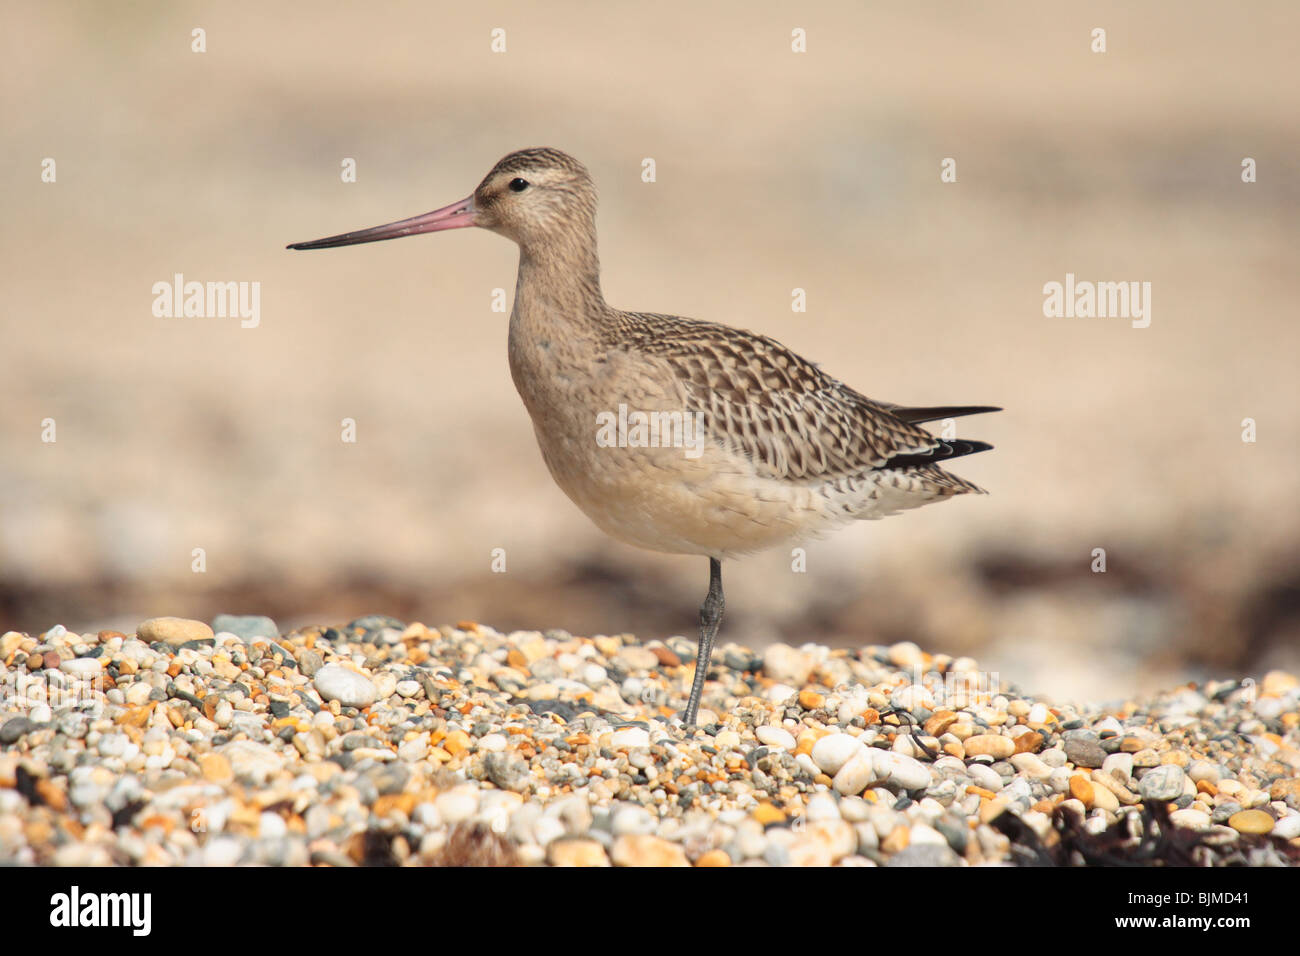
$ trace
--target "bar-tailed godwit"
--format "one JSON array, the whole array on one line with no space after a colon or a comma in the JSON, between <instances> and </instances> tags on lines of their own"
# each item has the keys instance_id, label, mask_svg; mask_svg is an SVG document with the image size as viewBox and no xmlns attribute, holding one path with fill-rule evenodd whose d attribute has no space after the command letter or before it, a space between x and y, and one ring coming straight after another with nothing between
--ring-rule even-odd
<instances>
[{"instance_id":1,"label":"bar-tailed godwit","mask_svg":"<svg viewBox=\"0 0 1300 956\"><path fill-rule=\"evenodd\" d=\"M704 556L710 563L709 589L700 613L701 627L695 675L683 719L688 728L695 723L723 610L721 560L810 537L851 520L882 517L981 488L941 469L938 463L991 448L984 442L939 438L919 426L937 420L999 409L988 406L907 407L868 399L769 337L723 325L660 314L621 311L606 304L601 291L595 222L596 189L584 165L559 150L535 147L503 157L468 198L412 219L289 246L291 250L327 248L473 226L485 228L514 240L520 249L516 294L509 325L508 354L513 380L531 418L543 457L556 483L595 524L618 540L655 551Z\"/></svg>"}]
</instances>

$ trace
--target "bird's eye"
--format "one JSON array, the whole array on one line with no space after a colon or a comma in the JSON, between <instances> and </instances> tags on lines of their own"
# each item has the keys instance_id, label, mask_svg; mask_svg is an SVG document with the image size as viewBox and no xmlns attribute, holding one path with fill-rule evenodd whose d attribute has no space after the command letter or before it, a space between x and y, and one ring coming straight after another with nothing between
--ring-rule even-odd
<instances>
[{"instance_id":1,"label":"bird's eye","mask_svg":"<svg viewBox=\"0 0 1300 956\"><path fill-rule=\"evenodd\" d=\"M521 192L530 186L529 182L521 178L515 178L509 183L509 187L512 191Z\"/></svg>"}]
</instances>

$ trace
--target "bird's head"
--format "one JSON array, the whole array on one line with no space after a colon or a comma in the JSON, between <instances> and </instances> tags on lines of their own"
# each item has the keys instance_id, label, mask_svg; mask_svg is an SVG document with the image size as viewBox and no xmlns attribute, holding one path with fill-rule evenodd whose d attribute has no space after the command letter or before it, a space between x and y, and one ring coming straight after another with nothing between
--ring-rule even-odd
<instances>
[{"instance_id":1,"label":"bird's head","mask_svg":"<svg viewBox=\"0 0 1300 956\"><path fill-rule=\"evenodd\" d=\"M533 148L513 152L500 160L469 197L422 215L363 230L290 245L289 249L315 249L379 241L424 233L476 226L504 235L523 246L560 239L573 230L593 231L597 192L585 167L573 157L553 148Z\"/></svg>"}]
</instances>

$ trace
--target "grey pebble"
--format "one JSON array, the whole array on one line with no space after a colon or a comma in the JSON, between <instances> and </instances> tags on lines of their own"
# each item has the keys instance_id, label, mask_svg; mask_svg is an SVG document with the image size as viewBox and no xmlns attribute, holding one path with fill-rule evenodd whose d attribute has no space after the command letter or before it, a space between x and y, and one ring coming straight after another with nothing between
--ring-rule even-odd
<instances>
[{"instance_id":1,"label":"grey pebble","mask_svg":"<svg viewBox=\"0 0 1300 956\"><path fill-rule=\"evenodd\" d=\"M1140 794L1145 799L1170 801L1182 795L1186 776L1181 768L1171 764L1153 768L1143 775L1139 783Z\"/></svg>"},{"instance_id":2,"label":"grey pebble","mask_svg":"<svg viewBox=\"0 0 1300 956\"><path fill-rule=\"evenodd\" d=\"M1067 736L1065 742L1065 752L1068 760L1077 766L1092 769L1098 769L1102 767L1106 758L1107 754L1101 745L1094 740L1076 737L1072 738Z\"/></svg>"},{"instance_id":3,"label":"grey pebble","mask_svg":"<svg viewBox=\"0 0 1300 956\"><path fill-rule=\"evenodd\" d=\"M375 632L388 628L405 631L407 624L391 616L379 614L372 614L360 617L350 622L347 627L353 629L357 629L367 632Z\"/></svg>"},{"instance_id":4,"label":"grey pebble","mask_svg":"<svg viewBox=\"0 0 1300 956\"><path fill-rule=\"evenodd\" d=\"M280 636L276 623L269 617L258 615L242 615L218 614L213 618L211 625L214 633L225 632L234 634L246 642L259 638L275 640Z\"/></svg>"},{"instance_id":5,"label":"grey pebble","mask_svg":"<svg viewBox=\"0 0 1300 956\"><path fill-rule=\"evenodd\" d=\"M892 855L885 861L884 866L889 867L956 867L961 861L949 846L936 843L915 843Z\"/></svg>"},{"instance_id":6,"label":"grey pebble","mask_svg":"<svg viewBox=\"0 0 1300 956\"><path fill-rule=\"evenodd\" d=\"M298 659L298 666L303 675L309 677L313 677L324 665L324 661L322 655L313 649L305 649L301 653Z\"/></svg>"},{"instance_id":7,"label":"grey pebble","mask_svg":"<svg viewBox=\"0 0 1300 956\"><path fill-rule=\"evenodd\" d=\"M22 716L10 718L0 729L0 744L8 745L16 742L23 736L42 726Z\"/></svg>"},{"instance_id":8,"label":"grey pebble","mask_svg":"<svg viewBox=\"0 0 1300 956\"><path fill-rule=\"evenodd\" d=\"M489 779L502 790L521 792L527 788L529 777L528 765L521 758L505 753L491 753L486 756L484 763Z\"/></svg>"}]
</instances>

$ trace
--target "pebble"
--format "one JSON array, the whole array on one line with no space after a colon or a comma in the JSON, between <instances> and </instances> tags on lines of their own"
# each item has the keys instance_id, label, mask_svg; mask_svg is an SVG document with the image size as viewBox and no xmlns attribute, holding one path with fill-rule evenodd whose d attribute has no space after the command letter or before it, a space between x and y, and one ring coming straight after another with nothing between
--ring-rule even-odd
<instances>
[{"instance_id":1,"label":"pebble","mask_svg":"<svg viewBox=\"0 0 1300 956\"><path fill-rule=\"evenodd\" d=\"M628 835L619 837L614 841L610 855L615 866L642 867L681 867L690 865L683 848L679 845L657 837L648 835Z\"/></svg>"},{"instance_id":2,"label":"pebble","mask_svg":"<svg viewBox=\"0 0 1300 956\"><path fill-rule=\"evenodd\" d=\"M850 735L837 733L821 737L814 745L810 755L813 762L822 772L832 776L838 773L854 754L862 749L862 743Z\"/></svg>"},{"instance_id":3,"label":"pebble","mask_svg":"<svg viewBox=\"0 0 1300 956\"><path fill-rule=\"evenodd\" d=\"M219 753L210 753L202 756L199 761L200 772L205 780L216 783L226 783L234 779L234 771L230 760L226 755Z\"/></svg>"},{"instance_id":4,"label":"pebble","mask_svg":"<svg viewBox=\"0 0 1300 956\"><path fill-rule=\"evenodd\" d=\"M224 632L233 634L246 642L261 638L271 641L279 640L279 631L275 622L270 617L255 615L239 615L219 614L214 617L211 626L212 631L218 633Z\"/></svg>"},{"instance_id":5,"label":"pebble","mask_svg":"<svg viewBox=\"0 0 1300 956\"><path fill-rule=\"evenodd\" d=\"M527 764L521 759L511 754L491 753L485 758L484 765L490 780L502 790L522 792L527 789L530 778Z\"/></svg>"},{"instance_id":6,"label":"pebble","mask_svg":"<svg viewBox=\"0 0 1300 956\"><path fill-rule=\"evenodd\" d=\"M1015 744L1011 738L999 735L985 734L978 734L970 737L964 741L964 749L967 757L986 755L998 760L1009 758L1015 751Z\"/></svg>"},{"instance_id":7,"label":"pebble","mask_svg":"<svg viewBox=\"0 0 1300 956\"><path fill-rule=\"evenodd\" d=\"M655 829L657 824L655 818L643 807L635 805L623 805L614 814L611 821L611 831L615 836L632 835L643 835L652 833Z\"/></svg>"},{"instance_id":8,"label":"pebble","mask_svg":"<svg viewBox=\"0 0 1300 956\"><path fill-rule=\"evenodd\" d=\"M1170 819L1175 825L1195 829L1206 829L1212 825L1211 816L1204 811L1190 808L1175 810L1170 815Z\"/></svg>"},{"instance_id":9,"label":"pebble","mask_svg":"<svg viewBox=\"0 0 1300 956\"><path fill-rule=\"evenodd\" d=\"M1113 791L1105 786L1093 785L1093 799L1092 806L1097 807L1112 813L1118 812L1120 805L1118 798Z\"/></svg>"},{"instance_id":10,"label":"pebble","mask_svg":"<svg viewBox=\"0 0 1300 956\"><path fill-rule=\"evenodd\" d=\"M602 844L594 840L582 838L561 838L547 843L547 862L553 866L570 867L607 867L611 864Z\"/></svg>"},{"instance_id":11,"label":"pebble","mask_svg":"<svg viewBox=\"0 0 1300 956\"><path fill-rule=\"evenodd\" d=\"M98 676L102 671L102 662L95 658L74 658L60 662L59 666L62 671L77 677L86 678L92 678Z\"/></svg>"},{"instance_id":12,"label":"pebble","mask_svg":"<svg viewBox=\"0 0 1300 956\"><path fill-rule=\"evenodd\" d=\"M756 738L764 745L784 750L793 751L797 745L795 737L783 728L766 725L757 728L755 732Z\"/></svg>"},{"instance_id":13,"label":"pebble","mask_svg":"<svg viewBox=\"0 0 1300 956\"><path fill-rule=\"evenodd\" d=\"M320 653L312 649L303 649L298 656L298 661L299 669L303 675L309 678L313 677L324 665L324 660Z\"/></svg>"},{"instance_id":14,"label":"pebble","mask_svg":"<svg viewBox=\"0 0 1300 956\"><path fill-rule=\"evenodd\" d=\"M725 730L715 735L714 742L714 746L719 750L724 750L733 749L739 747L741 743L741 737L737 732L730 730Z\"/></svg>"},{"instance_id":15,"label":"pebble","mask_svg":"<svg viewBox=\"0 0 1300 956\"><path fill-rule=\"evenodd\" d=\"M452 790L439 794L434 805L442 821L448 824L455 824L469 819L478 809L478 797L473 791L463 787L458 787Z\"/></svg>"},{"instance_id":16,"label":"pebble","mask_svg":"<svg viewBox=\"0 0 1300 956\"><path fill-rule=\"evenodd\" d=\"M1034 754L1025 752L1012 755L1010 759L1013 766L1020 772L1032 779L1046 779L1051 775L1052 769Z\"/></svg>"},{"instance_id":17,"label":"pebble","mask_svg":"<svg viewBox=\"0 0 1300 956\"><path fill-rule=\"evenodd\" d=\"M970 775L977 785L985 789L995 792L1002 789L1003 785L1002 777L988 765L980 763L972 763L966 768L966 772Z\"/></svg>"},{"instance_id":18,"label":"pebble","mask_svg":"<svg viewBox=\"0 0 1300 956\"><path fill-rule=\"evenodd\" d=\"M235 777L257 786L265 785L269 779L279 773L283 765L282 757L269 746L252 741L238 740L224 745L217 750L218 755L225 757Z\"/></svg>"},{"instance_id":19,"label":"pebble","mask_svg":"<svg viewBox=\"0 0 1300 956\"><path fill-rule=\"evenodd\" d=\"M375 683L363 674L337 664L327 664L316 672L312 684L323 699L337 701L342 705L361 708L373 704L379 695Z\"/></svg>"},{"instance_id":20,"label":"pebble","mask_svg":"<svg viewBox=\"0 0 1300 956\"><path fill-rule=\"evenodd\" d=\"M897 667L910 671L924 666L924 656L919 646L912 642L907 641L894 644L889 648L888 657L890 663Z\"/></svg>"},{"instance_id":21,"label":"pebble","mask_svg":"<svg viewBox=\"0 0 1300 956\"><path fill-rule=\"evenodd\" d=\"M146 620L138 625L137 634L141 640L147 643L161 642L177 646L191 641L210 640L215 636L212 628L204 622L174 617L159 617Z\"/></svg>"},{"instance_id":22,"label":"pebble","mask_svg":"<svg viewBox=\"0 0 1300 956\"><path fill-rule=\"evenodd\" d=\"M0 727L0 744L7 745L15 743L27 734L38 728L37 723L25 717L12 717Z\"/></svg>"},{"instance_id":23,"label":"pebble","mask_svg":"<svg viewBox=\"0 0 1300 956\"><path fill-rule=\"evenodd\" d=\"M930 770L916 759L891 751L871 750L873 768L877 779L893 783L905 790L915 790L930 786L933 781Z\"/></svg>"},{"instance_id":24,"label":"pebble","mask_svg":"<svg viewBox=\"0 0 1300 956\"><path fill-rule=\"evenodd\" d=\"M780 643L774 643L765 649L763 656L763 669L765 674L779 684L791 685L794 692L807 682L816 663L812 655Z\"/></svg>"},{"instance_id":25,"label":"pebble","mask_svg":"<svg viewBox=\"0 0 1300 956\"><path fill-rule=\"evenodd\" d=\"M1267 834L1274 830L1275 824L1273 817L1263 810L1253 809L1248 809L1232 814L1227 821L1228 826L1240 833L1253 834Z\"/></svg>"},{"instance_id":26,"label":"pebble","mask_svg":"<svg viewBox=\"0 0 1300 956\"><path fill-rule=\"evenodd\" d=\"M1134 763L1132 755L1125 753L1115 753L1107 755L1102 764L1101 770L1125 782L1131 778L1134 767Z\"/></svg>"},{"instance_id":27,"label":"pebble","mask_svg":"<svg viewBox=\"0 0 1300 956\"><path fill-rule=\"evenodd\" d=\"M1186 778L1182 769L1174 765L1164 765L1150 770L1142 776L1139 782L1139 791L1143 799L1149 799L1171 801L1182 795Z\"/></svg>"},{"instance_id":28,"label":"pebble","mask_svg":"<svg viewBox=\"0 0 1300 956\"><path fill-rule=\"evenodd\" d=\"M1300 813L1292 813L1277 820L1271 832L1273 836L1286 840L1291 840L1300 837Z\"/></svg>"},{"instance_id":29,"label":"pebble","mask_svg":"<svg viewBox=\"0 0 1300 956\"><path fill-rule=\"evenodd\" d=\"M860 793L878 777L874 761L864 749L859 749L839 768L833 779L833 786L836 792L845 796L854 796Z\"/></svg>"},{"instance_id":30,"label":"pebble","mask_svg":"<svg viewBox=\"0 0 1300 956\"><path fill-rule=\"evenodd\" d=\"M1076 766L1092 769L1102 767L1107 755L1098 742L1094 740L1067 737L1065 741L1065 751L1067 759Z\"/></svg>"},{"instance_id":31,"label":"pebble","mask_svg":"<svg viewBox=\"0 0 1300 956\"><path fill-rule=\"evenodd\" d=\"M650 746L649 732L640 728L630 727L617 731L611 735L610 748L615 750L624 749L644 748Z\"/></svg>"},{"instance_id":32,"label":"pebble","mask_svg":"<svg viewBox=\"0 0 1300 956\"><path fill-rule=\"evenodd\" d=\"M960 860L946 844L921 843L910 845L893 854L883 864L888 867L951 867L960 865Z\"/></svg>"}]
</instances>

